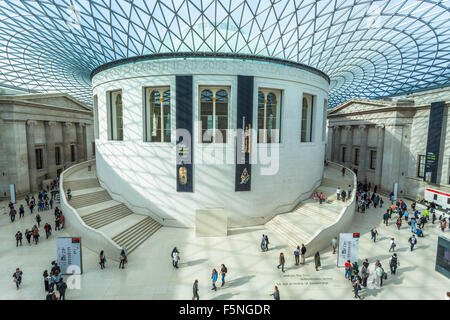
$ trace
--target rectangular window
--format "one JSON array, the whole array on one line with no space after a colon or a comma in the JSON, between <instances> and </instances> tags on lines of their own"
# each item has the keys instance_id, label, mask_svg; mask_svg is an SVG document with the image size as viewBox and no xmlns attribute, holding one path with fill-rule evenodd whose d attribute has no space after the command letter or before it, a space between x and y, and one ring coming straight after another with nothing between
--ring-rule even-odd
<instances>
[{"instance_id":1,"label":"rectangular window","mask_svg":"<svg viewBox=\"0 0 450 320\"><path fill-rule=\"evenodd\" d=\"M313 123L315 96L308 94L304 94L302 101L302 109L301 132L301 142L313 142Z\"/></svg>"},{"instance_id":2,"label":"rectangular window","mask_svg":"<svg viewBox=\"0 0 450 320\"><path fill-rule=\"evenodd\" d=\"M438 197L437 194L434 194L433 197L434 200L437 200Z\"/></svg>"},{"instance_id":3,"label":"rectangular window","mask_svg":"<svg viewBox=\"0 0 450 320\"><path fill-rule=\"evenodd\" d=\"M36 169L39 170L43 168L43 148L37 148L36 150L35 148L36 162Z\"/></svg>"},{"instance_id":4,"label":"rectangular window","mask_svg":"<svg viewBox=\"0 0 450 320\"><path fill-rule=\"evenodd\" d=\"M279 130L281 95L281 91L272 89L264 89L260 88L258 91L258 112L257 116L258 132L258 137L257 139L258 143L279 143Z\"/></svg>"},{"instance_id":5,"label":"rectangular window","mask_svg":"<svg viewBox=\"0 0 450 320\"><path fill-rule=\"evenodd\" d=\"M322 140L323 141L327 140L326 139L326 135L327 117L327 113L328 103L327 99L324 99L323 122Z\"/></svg>"},{"instance_id":6,"label":"rectangular window","mask_svg":"<svg viewBox=\"0 0 450 320\"><path fill-rule=\"evenodd\" d=\"M228 119L229 97L230 88L228 87L221 88L213 87L199 87L200 97L200 110L199 115L201 123L201 136L200 141L203 143L226 143L227 139L228 125Z\"/></svg>"},{"instance_id":7,"label":"rectangular window","mask_svg":"<svg viewBox=\"0 0 450 320\"><path fill-rule=\"evenodd\" d=\"M417 170L417 177L420 178L424 178L425 166L426 159L425 155L418 155Z\"/></svg>"},{"instance_id":8,"label":"rectangular window","mask_svg":"<svg viewBox=\"0 0 450 320\"><path fill-rule=\"evenodd\" d=\"M344 163L345 161L346 147L342 147L342 155L341 162Z\"/></svg>"},{"instance_id":9,"label":"rectangular window","mask_svg":"<svg viewBox=\"0 0 450 320\"><path fill-rule=\"evenodd\" d=\"M94 117L95 139L98 139L99 137L99 129L98 112L98 97L96 94L94 97Z\"/></svg>"},{"instance_id":10,"label":"rectangular window","mask_svg":"<svg viewBox=\"0 0 450 320\"><path fill-rule=\"evenodd\" d=\"M144 123L144 142L171 142L171 134L170 91L170 87L163 87L161 88L145 88Z\"/></svg>"},{"instance_id":11,"label":"rectangular window","mask_svg":"<svg viewBox=\"0 0 450 320\"><path fill-rule=\"evenodd\" d=\"M55 163L56 165L60 165L61 163L61 147L57 146L55 148Z\"/></svg>"},{"instance_id":12,"label":"rectangular window","mask_svg":"<svg viewBox=\"0 0 450 320\"><path fill-rule=\"evenodd\" d=\"M354 151L354 165L359 165L359 148L355 148Z\"/></svg>"},{"instance_id":13,"label":"rectangular window","mask_svg":"<svg viewBox=\"0 0 450 320\"><path fill-rule=\"evenodd\" d=\"M75 146L76 145L70 145L71 161L71 162L75 162L76 161Z\"/></svg>"},{"instance_id":14,"label":"rectangular window","mask_svg":"<svg viewBox=\"0 0 450 320\"><path fill-rule=\"evenodd\" d=\"M108 92L108 97L109 105L107 109L108 113L108 136L109 140L116 140L123 141L123 111L122 94L121 90L114 91Z\"/></svg>"},{"instance_id":15,"label":"rectangular window","mask_svg":"<svg viewBox=\"0 0 450 320\"><path fill-rule=\"evenodd\" d=\"M370 169L374 170L376 167L376 150L370 150Z\"/></svg>"}]
</instances>

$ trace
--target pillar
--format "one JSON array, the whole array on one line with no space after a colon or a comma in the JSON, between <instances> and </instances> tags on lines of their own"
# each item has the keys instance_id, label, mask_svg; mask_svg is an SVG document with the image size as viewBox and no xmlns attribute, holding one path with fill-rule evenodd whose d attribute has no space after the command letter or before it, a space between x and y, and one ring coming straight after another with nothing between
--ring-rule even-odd
<instances>
[{"instance_id":1,"label":"pillar","mask_svg":"<svg viewBox=\"0 0 450 320\"><path fill-rule=\"evenodd\" d=\"M375 177L375 181L374 183L379 186L381 185L382 169L383 158L384 136L384 124L378 124L380 125L376 125L377 131L377 139L376 160Z\"/></svg>"},{"instance_id":2,"label":"pillar","mask_svg":"<svg viewBox=\"0 0 450 320\"><path fill-rule=\"evenodd\" d=\"M83 127L86 125L83 123L76 123L75 127L76 133L76 156L77 162L81 162L84 161L84 154L85 142L83 138Z\"/></svg>"},{"instance_id":3,"label":"pillar","mask_svg":"<svg viewBox=\"0 0 450 320\"><path fill-rule=\"evenodd\" d=\"M56 129L57 123L53 121L49 121L44 123L45 132L46 146L47 160L46 164L48 176L52 179L56 179L56 166L55 151L55 147Z\"/></svg>"},{"instance_id":4,"label":"pillar","mask_svg":"<svg viewBox=\"0 0 450 320\"><path fill-rule=\"evenodd\" d=\"M341 128L338 126L334 126L333 129L333 161L339 163L340 161L340 154L341 134Z\"/></svg>"},{"instance_id":5,"label":"pillar","mask_svg":"<svg viewBox=\"0 0 450 320\"><path fill-rule=\"evenodd\" d=\"M35 126L37 125L37 121L33 120L27 120L26 132L27 146L28 158L29 180L29 190L33 193L38 191L37 180L36 182L37 173L36 164L35 141Z\"/></svg>"},{"instance_id":6,"label":"pillar","mask_svg":"<svg viewBox=\"0 0 450 320\"><path fill-rule=\"evenodd\" d=\"M358 127L360 131L360 149L359 153L360 159L359 158L358 176L358 180L365 182L366 176L367 165L368 141L368 130L367 126L363 125L361 125Z\"/></svg>"},{"instance_id":7,"label":"pillar","mask_svg":"<svg viewBox=\"0 0 450 320\"><path fill-rule=\"evenodd\" d=\"M70 154L71 156L70 149L70 145L73 141L71 133L71 131L73 128L73 123L69 122L65 122L62 127L63 135L63 160L64 168L68 168L71 164L71 159Z\"/></svg>"},{"instance_id":8,"label":"pillar","mask_svg":"<svg viewBox=\"0 0 450 320\"><path fill-rule=\"evenodd\" d=\"M349 167L352 165L352 155L353 139L353 135L352 126L345 126L346 136L346 145L345 164L348 168Z\"/></svg>"}]
</instances>

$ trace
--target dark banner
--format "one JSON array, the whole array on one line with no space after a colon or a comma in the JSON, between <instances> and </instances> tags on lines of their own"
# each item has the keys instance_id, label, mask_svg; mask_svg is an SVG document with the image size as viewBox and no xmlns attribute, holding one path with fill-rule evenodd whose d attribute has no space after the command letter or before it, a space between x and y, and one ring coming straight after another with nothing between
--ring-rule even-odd
<instances>
[{"instance_id":1,"label":"dark banner","mask_svg":"<svg viewBox=\"0 0 450 320\"><path fill-rule=\"evenodd\" d=\"M251 191L251 166L250 162L251 144L251 140L253 101L253 94L254 80L253 76L242 76L238 75L237 100L237 127L236 150L236 160L235 183L235 191Z\"/></svg>"},{"instance_id":2,"label":"dark banner","mask_svg":"<svg viewBox=\"0 0 450 320\"><path fill-rule=\"evenodd\" d=\"M192 141L193 125L192 76L176 76L176 127L177 133L176 142L177 164L176 169L177 173L177 192L193 192L193 154Z\"/></svg>"},{"instance_id":3,"label":"dark banner","mask_svg":"<svg viewBox=\"0 0 450 320\"><path fill-rule=\"evenodd\" d=\"M426 156L425 169L424 180L433 183L437 183L438 164L441 140L441 135L443 122L444 108L444 102L435 102L431 104L431 108L429 118L429 122L427 143Z\"/></svg>"}]
</instances>

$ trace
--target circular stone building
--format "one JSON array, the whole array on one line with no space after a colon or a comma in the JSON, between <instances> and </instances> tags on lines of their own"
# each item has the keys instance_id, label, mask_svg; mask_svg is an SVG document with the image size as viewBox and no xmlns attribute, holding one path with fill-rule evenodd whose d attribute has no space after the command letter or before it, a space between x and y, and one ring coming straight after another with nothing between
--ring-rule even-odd
<instances>
[{"instance_id":1,"label":"circular stone building","mask_svg":"<svg viewBox=\"0 0 450 320\"><path fill-rule=\"evenodd\" d=\"M134 210L152 217L163 225L193 227L200 212L215 212L227 219L228 228L263 224L277 214L291 210L298 202L308 198L321 181L323 174L328 76L311 67L282 60L252 56L199 54L195 55L174 54L145 56L117 61L98 67L92 74L96 131L96 154L97 174L101 183L110 193L112 197L124 202Z\"/></svg>"}]
</instances>

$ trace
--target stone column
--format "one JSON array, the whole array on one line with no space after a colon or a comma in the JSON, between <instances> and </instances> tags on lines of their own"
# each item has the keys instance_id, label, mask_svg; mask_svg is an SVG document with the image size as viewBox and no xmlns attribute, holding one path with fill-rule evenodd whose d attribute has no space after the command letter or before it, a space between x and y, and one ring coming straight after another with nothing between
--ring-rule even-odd
<instances>
[{"instance_id":1,"label":"stone column","mask_svg":"<svg viewBox=\"0 0 450 320\"><path fill-rule=\"evenodd\" d=\"M330 161L332 161L333 157L333 152L334 134L334 130L332 126L328 126L327 137L326 155L326 159Z\"/></svg>"},{"instance_id":2,"label":"stone column","mask_svg":"<svg viewBox=\"0 0 450 320\"><path fill-rule=\"evenodd\" d=\"M84 161L84 151L85 143L83 140L83 127L86 125L83 123L76 123L75 130L76 128L76 143L77 147L76 149L77 155L76 153L77 162L81 162Z\"/></svg>"},{"instance_id":3,"label":"stone column","mask_svg":"<svg viewBox=\"0 0 450 320\"><path fill-rule=\"evenodd\" d=\"M376 160L375 177L375 181L374 183L379 187L381 186L382 168L383 157L384 137L384 124L377 124L376 127L378 131L377 134L377 139Z\"/></svg>"},{"instance_id":4,"label":"stone column","mask_svg":"<svg viewBox=\"0 0 450 320\"><path fill-rule=\"evenodd\" d=\"M341 134L341 128L338 126L334 126L333 129L333 161L339 163L340 161L340 154Z\"/></svg>"},{"instance_id":5,"label":"stone column","mask_svg":"<svg viewBox=\"0 0 450 320\"><path fill-rule=\"evenodd\" d=\"M36 164L35 137L35 126L37 125L37 121L33 120L28 120L27 123L26 130L27 146L28 158L29 180L29 190L33 193L38 191L37 180L36 182L37 173Z\"/></svg>"},{"instance_id":6,"label":"stone column","mask_svg":"<svg viewBox=\"0 0 450 320\"><path fill-rule=\"evenodd\" d=\"M48 121L50 122L45 122L44 126L45 130L46 145L47 159L46 165L47 167L47 172L50 178L55 179L56 179L56 167L55 150L55 146L56 130L57 123L53 121Z\"/></svg>"},{"instance_id":7,"label":"stone column","mask_svg":"<svg viewBox=\"0 0 450 320\"><path fill-rule=\"evenodd\" d=\"M348 168L349 167L352 165L352 155L353 139L353 135L352 126L345 126L346 136L346 145L345 164Z\"/></svg>"},{"instance_id":8,"label":"stone column","mask_svg":"<svg viewBox=\"0 0 450 320\"><path fill-rule=\"evenodd\" d=\"M367 126L363 125L359 125L360 135L360 144L359 159L358 176L358 180L364 182L364 181L366 177L367 160L367 156L368 150L367 151L368 143L368 130Z\"/></svg>"},{"instance_id":9,"label":"stone column","mask_svg":"<svg viewBox=\"0 0 450 320\"><path fill-rule=\"evenodd\" d=\"M69 122L65 122L62 127L63 135L63 163L65 168L68 168L71 164L71 159L70 154L71 156L70 149L70 144L73 142L71 136L71 132L70 132L73 127L73 123Z\"/></svg>"}]
</instances>

